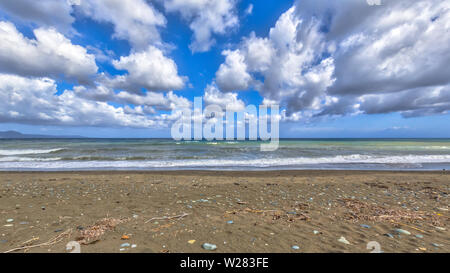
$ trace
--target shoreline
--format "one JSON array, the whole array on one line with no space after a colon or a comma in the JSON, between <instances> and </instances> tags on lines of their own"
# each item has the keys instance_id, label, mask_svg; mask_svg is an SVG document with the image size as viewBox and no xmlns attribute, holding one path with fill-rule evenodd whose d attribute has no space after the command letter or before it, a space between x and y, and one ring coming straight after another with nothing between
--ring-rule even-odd
<instances>
[{"instance_id":1,"label":"shoreline","mask_svg":"<svg viewBox=\"0 0 450 273\"><path fill-rule=\"evenodd\" d=\"M191 170L183 170L53 170L0 170L0 174L40 173L43 174L47 173L64 174L72 174L76 173L81 174L145 174L172 174L185 175L189 174L198 175L225 175L227 174L234 175L265 174L303 175L312 175L321 174L333 175L347 173L361 174L382 173L389 173L396 174L394 173L427 174L433 173L437 174L450 175L450 170L373 170L342 169L325 169L321 170L317 169L307 169L293 170L289 169L275 170L197 170L199 169Z\"/></svg>"},{"instance_id":2,"label":"shoreline","mask_svg":"<svg viewBox=\"0 0 450 273\"><path fill-rule=\"evenodd\" d=\"M450 180L446 173L439 172L359 171L291 170L287 171L99 171L29 172L0 172L0 253L19 247L26 248L15 252L66 252L66 244L71 241L80 241L82 252L144 252L161 253L211 252L202 248L203 242L217 245L215 252L235 253L338 252L368 252L367 243L373 240L380 243L382 252L450 252L450 219L449 208ZM61 238L56 243L43 247L27 247L46 242L54 238ZM350 244L338 241L343 236ZM398 233L396 229L406 230L405 234Z\"/></svg>"}]
</instances>

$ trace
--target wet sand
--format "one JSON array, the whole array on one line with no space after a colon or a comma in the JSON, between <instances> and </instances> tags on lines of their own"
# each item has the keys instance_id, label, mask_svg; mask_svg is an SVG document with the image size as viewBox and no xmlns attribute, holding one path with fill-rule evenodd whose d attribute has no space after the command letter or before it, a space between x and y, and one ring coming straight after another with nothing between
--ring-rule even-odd
<instances>
[{"instance_id":1,"label":"wet sand","mask_svg":"<svg viewBox=\"0 0 450 273\"><path fill-rule=\"evenodd\" d=\"M449 211L450 173L436 172L323 171L218 172L214 171L117 172L0 172L0 253L22 246L31 246L49 242L39 247L18 250L14 252L66 252L66 244L70 241L81 241L81 252L149 252L153 253L196 252L211 252L202 248L203 243L215 244L218 248L212 252L370 252L366 245L371 241L378 242L383 252L450 252ZM396 228L404 230L411 234L397 233ZM349 244L338 241L343 236Z\"/></svg>"}]
</instances>

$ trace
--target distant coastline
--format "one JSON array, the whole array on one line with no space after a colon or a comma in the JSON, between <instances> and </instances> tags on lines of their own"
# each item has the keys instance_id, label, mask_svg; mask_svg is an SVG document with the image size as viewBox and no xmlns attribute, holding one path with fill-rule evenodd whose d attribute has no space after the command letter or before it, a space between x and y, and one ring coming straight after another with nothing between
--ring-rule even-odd
<instances>
[{"instance_id":1,"label":"distant coastline","mask_svg":"<svg viewBox=\"0 0 450 273\"><path fill-rule=\"evenodd\" d=\"M50 135L30 134L25 134L15 131L0 131L0 139L33 139L52 138L87 138L82 136L76 135Z\"/></svg>"}]
</instances>

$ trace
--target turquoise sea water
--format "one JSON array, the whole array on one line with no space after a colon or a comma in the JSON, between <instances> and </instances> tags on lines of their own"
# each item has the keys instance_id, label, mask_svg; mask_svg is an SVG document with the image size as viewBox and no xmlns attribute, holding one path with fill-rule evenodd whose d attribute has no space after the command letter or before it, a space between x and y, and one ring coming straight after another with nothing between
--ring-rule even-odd
<instances>
[{"instance_id":1,"label":"turquoise sea water","mask_svg":"<svg viewBox=\"0 0 450 273\"><path fill-rule=\"evenodd\" d=\"M271 152L260 151L260 141L176 141L168 139L6 139L0 139L0 171L13 170L152 170L183 169L246 170L291 169L365 169L388 170L427 170L450 169L450 139L288 139L280 140L279 150Z\"/></svg>"}]
</instances>

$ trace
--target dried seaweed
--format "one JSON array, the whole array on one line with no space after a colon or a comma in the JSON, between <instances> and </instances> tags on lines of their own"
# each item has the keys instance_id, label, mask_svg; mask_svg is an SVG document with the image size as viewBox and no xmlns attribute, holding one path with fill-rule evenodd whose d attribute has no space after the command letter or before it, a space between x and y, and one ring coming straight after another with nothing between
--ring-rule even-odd
<instances>
[{"instance_id":1,"label":"dried seaweed","mask_svg":"<svg viewBox=\"0 0 450 273\"><path fill-rule=\"evenodd\" d=\"M95 242L99 240L101 236L105 234L107 230L108 231L113 229L119 224L127 222L130 219L126 218L119 219L115 218L104 218L93 225L88 227L87 228L80 231L80 235L76 240L81 244L90 244Z\"/></svg>"},{"instance_id":2,"label":"dried seaweed","mask_svg":"<svg viewBox=\"0 0 450 273\"><path fill-rule=\"evenodd\" d=\"M384 222L393 222L404 221L412 223L420 221L421 222L428 222L436 226L442 226L441 217L433 213L426 212L420 211L412 211L405 209L391 209L375 204L371 204L355 199L339 199L339 203L349 210L344 217L346 220L355 221L355 222L363 220L363 221Z\"/></svg>"}]
</instances>

